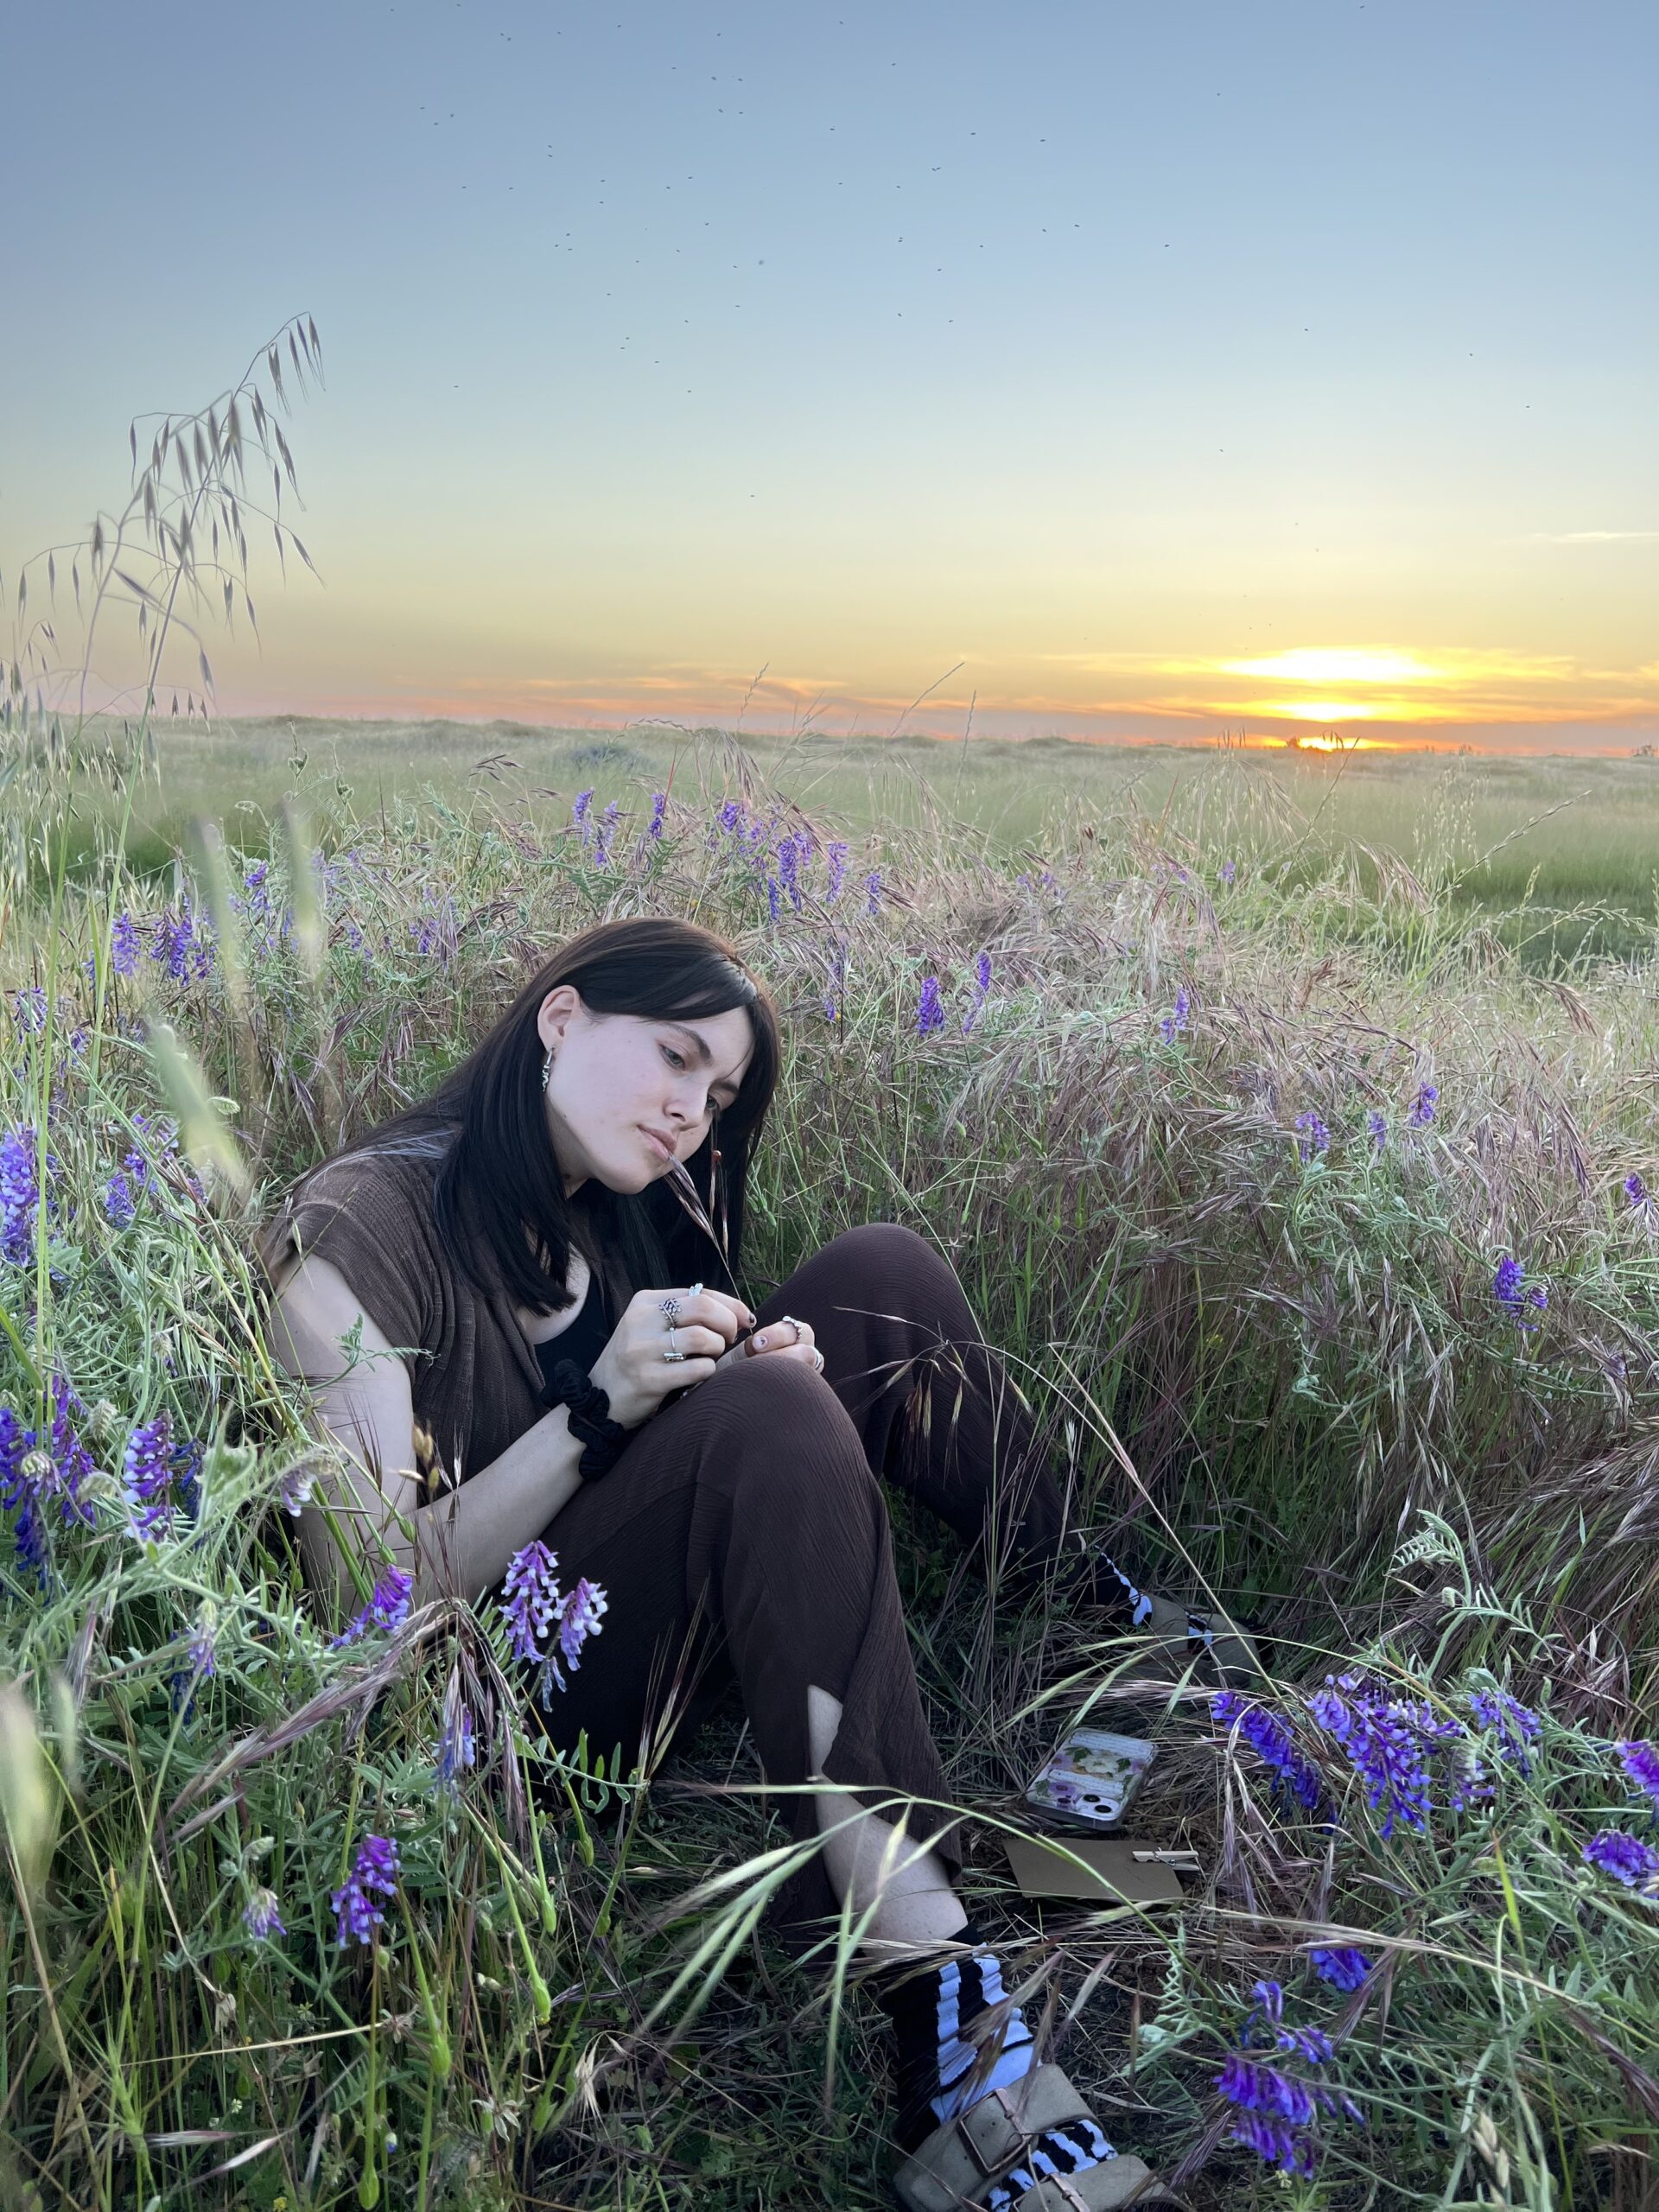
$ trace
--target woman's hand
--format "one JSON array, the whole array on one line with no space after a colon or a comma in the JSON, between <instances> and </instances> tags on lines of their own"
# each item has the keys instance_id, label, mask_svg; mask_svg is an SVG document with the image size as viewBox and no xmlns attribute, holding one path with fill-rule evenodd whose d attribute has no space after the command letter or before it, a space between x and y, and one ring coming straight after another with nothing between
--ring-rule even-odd
<instances>
[{"instance_id":1,"label":"woman's hand","mask_svg":"<svg viewBox=\"0 0 1659 2212\"><path fill-rule=\"evenodd\" d=\"M812 1324L791 1318L767 1324L766 1327L717 1357L715 1366L724 1366L749 1356L776 1357L791 1357L823 1371L823 1360L816 1347Z\"/></svg>"},{"instance_id":2,"label":"woman's hand","mask_svg":"<svg viewBox=\"0 0 1659 2212\"><path fill-rule=\"evenodd\" d=\"M730 1357L739 1330L753 1325L755 1316L741 1299L705 1288L694 1298L683 1287L674 1291L647 1289L634 1294L591 1371L592 1380L607 1393L611 1417L625 1427L634 1427L656 1413L663 1399L671 1393L709 1379L722 1359ZM671 1345L686 1357L678 1363L664 1358L670 1346L669 1323L662 1309L662 1300L672 1296L679 1304Z\"/></svg>"}]
</instances>

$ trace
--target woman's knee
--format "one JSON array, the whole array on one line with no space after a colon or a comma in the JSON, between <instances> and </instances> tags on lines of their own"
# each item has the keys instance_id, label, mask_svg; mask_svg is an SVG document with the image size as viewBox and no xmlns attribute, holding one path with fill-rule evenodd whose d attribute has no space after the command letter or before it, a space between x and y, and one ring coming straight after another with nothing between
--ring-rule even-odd
<instances>
[{"instance_id":1,"label":"woman's knee","mask_svg":"<svg viewBox=\"0 0 1659 2212\"><path fill-rule=\"evenodd\" d=\"M823 1249L843 1259L870 1281L923 1294L931 1303L946 1291L957 1292L955 1273L950 1262L926 1237L903 1224L880 1222L861 1224L841 1233Z\"/></svg>"},{"instance_id":2,"label":"woman's knee","mask_svg":"<svg viewBox=\"0 0 1659 2212\"><path fill-rule=\"evenodd\" d=\"M698 1392L719 1395L718 1407L711 1395L709 1410L721 1420L722 1449L735 1478L759 1482L772 1491L787 1489L815 1502L830 1494L868 1504L871 1492L885 1511L880 1484L868 1465L859 1433L835 1390L810 1363L763 1355L719 1371Z\"/></svg>"}]
</instances>

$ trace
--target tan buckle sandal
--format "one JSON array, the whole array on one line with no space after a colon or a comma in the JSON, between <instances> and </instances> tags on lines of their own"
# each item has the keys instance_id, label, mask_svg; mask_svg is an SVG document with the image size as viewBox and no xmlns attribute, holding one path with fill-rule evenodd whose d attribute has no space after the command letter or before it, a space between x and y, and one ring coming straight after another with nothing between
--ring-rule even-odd
<instances>
[{"instance_id":1,"label":"tan buckle sandal","mask_svg":"<svg viewBox=\"0 0 1659 2212\"><path fill-rule=\"evenodd\" d=\"M893 2189L908 2212L983 2212L994 2187L1007 2186L1007 2175L1021 2163L1032 2142L1044 2133L1082 2120L1099 2124L1065 2072L1053 2063L1034 2067L1017 2082L982 2096L957 2117L941 2125L898 2167ZM1118 2212L1118 2208L1181 2204L1141 2158L1119 2153L1077 2173L1045 2176L1012 2200L1008 2212Z\"/></svg>"}]
</instances>

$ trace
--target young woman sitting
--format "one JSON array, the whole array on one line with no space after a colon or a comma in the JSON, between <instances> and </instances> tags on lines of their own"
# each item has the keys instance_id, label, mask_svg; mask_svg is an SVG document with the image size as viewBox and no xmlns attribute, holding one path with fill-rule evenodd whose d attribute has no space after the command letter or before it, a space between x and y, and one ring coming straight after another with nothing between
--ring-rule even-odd
<instances>
[{"instance_id":1,"label":"young woman sitting","mask_svg":"<svg viewBox=\"0 0 1659 2212\"><path fill-rule=\"evenodd\" d=\"M950 1265L922 1236L899 1224L867 1224L835 1237L753 1310L737 1283L747 1169L779 1074L779 1025L772 999L728 944L696 925L647 917L600 925L562 947L436 1091L304 1175L264 1239L276 1356L310 1385L357 1484L327 1494L339 1520L414 1574L416 1595L497 1593L514 1554L537 1538L556 1549L567 1588L581 1577L608 1594L604 1637L543 1711L527 1669L525 1701L559 1746L645 1743L659 1718L663 1688L688 1662L699 1679L681 1741L734 1675L768 1783L841 1785L785 1796L797 1839L823 1838L779 1894L773 1919L798 1947L852 1902L896 2040L899 2196L907 2204L1097 2211L1159 2191L1143 2163L1111 2144L1059 2068L1037 2064L1030 2031L953 1886L961 1853L934 1808L947 1796L942 1764L924 1719L898 1589L881 1478L901 1486L1014 1577L1055 1576L1074 1600L1192 1652L1249 1663L1232 1624L1150 1594L1066 1529L1060 1492ZM308 1574L325 1588L341 1570L316 1505L301 1522ZM430 1439L445 1479L435 1487L415 1471L416 1426Z\"/></svg>"}]
</instances>

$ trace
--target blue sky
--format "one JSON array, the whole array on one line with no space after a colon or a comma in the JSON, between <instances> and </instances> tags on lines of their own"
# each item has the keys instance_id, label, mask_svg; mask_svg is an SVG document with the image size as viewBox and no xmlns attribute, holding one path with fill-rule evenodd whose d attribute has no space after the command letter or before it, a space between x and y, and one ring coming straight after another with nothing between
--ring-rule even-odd
<instances>
[{"instance_id":1,"label":"blue sky","mask_svg":"<svg viewBox=\"0 0 1659 2212\"><path fill-rule=\"evenodd\" d=\"M643 712L728 719L763 664L750 721L876 729L955 664L912 726L956 731L973 696L976 728L1158 736L1313 728L1552 748L1637 743L1659 723L1659 442L1654 429L1656 170L1649 143L1659 16L1637 5L1440 4L756 7L296 4L272 16L175 3L138 14L99 4L19 12L8 36L13 264L26 306L0 361L0 570L77 533L125 493L128 417L205 404L294 310L315 317L327 376L288 423L322 583L258 584L263 651L212 639L223 707L613 721Z\"/></svg>"}]
</instances>

